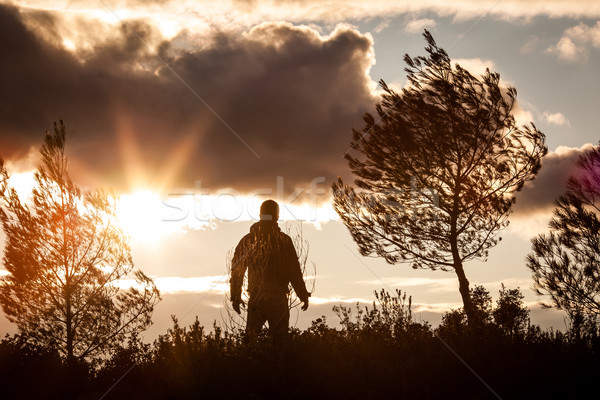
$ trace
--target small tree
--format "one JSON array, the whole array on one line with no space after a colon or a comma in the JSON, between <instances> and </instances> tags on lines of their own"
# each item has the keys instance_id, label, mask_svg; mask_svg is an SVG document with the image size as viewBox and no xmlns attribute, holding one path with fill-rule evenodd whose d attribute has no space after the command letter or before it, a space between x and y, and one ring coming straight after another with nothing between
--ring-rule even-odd
<instances>
[{"instance_id":1,"label":"small tree","mask_svg":"<svg viewBox=\"0 0 600 400\"><path fill-rule=\"evenodd\" d=\"M483 285L477 285L470 290L472 319L475 324L480 327L491 323L492 309L492 298L488 290ZM466 310L464 310L464 311L466 315Z\"/></svg>"},{"instance_id":2,"label":"small tree","mask_svg":"<svg viewBox=\"0 0 600 400\"><path fill-rule=\"evenodd\" d=\"M65 128L62 121L54 126L54 134L46 133L41 151L42 161L35 175L36 186L33 190L31 202L22 202L15 190L5 185L2 192L2 205L0 219L7 239L3 260L9 274L0 279L0 303L8 319L17 325L22 334L33 342L57 349L69 362L94 359L102 355L115 344L122 343L129 335L146 329L150 325L153 308L160 298L153 281L140 271L134 269L127 237L119 227L116 217L114 200L100 190L84 194L69 178L65 148ZM119 288L119 281L131 274L135 276L137 286L126 290ZM2 168L2 180L8 181L8 172Z\"/></svg>"},{"instance_id":3,"label":"small tree","mask_svg":"<svg viewBox=\"0 0 600 400\"><path fill-rule=\"evenodd\" d=\"M513 115L516 99L516 89L500 87L500 75L487 70L479 79L457 64L453 67L447 53L437 46L432 36L425 30L428 57L405 57L410 85L399 94L380 81L384 92L381 103L376 105L377 118L366 112L364 119L366 124L362 130L354 130L351 148L360 153L360 157L346 156L360 192L347 185L340 179L333 185L334 207L349 230L362 255L378 255L389 263L408 262L415 268L451 270L456 273L465 310L470 314L469 284L464 269L464 262L477 258L485 260L491 247L497 244L499 231L507 225L515 193L538 172L542 156L547 152L544 135L534 125L517 127Z\"/></svg>"},{"instance_id":4,"label":"small tree","mask_svg":"<svg viewBox=\"0 0 600 400\"><path fill-rule=\"evenodd\" d=\"M533 273L534 287L538 294L550 296L554 306L567 312L576 321L582 314L596 319L600 314L600 150L598 146L580 155L577 165L580 171L568 180L566 192L556 200L554 214L549 224L550 233L542 234L532 239L532 251L527 258L527 265ZM548 307L552 305L543 304Z\"/></svg>"},{"instance_id":5,"label":"small tree","mask_svg":"<svg viewBox=\"0 0 600 400\"><path fill-rule=\"evenodd\" d=\"M523 302L524 297L519 288L507 290L503 283L499 294L499 299L497 300L496 307L492 312L493 319L496 324L503 332L512 337L525 333L529 325L529 311Z\"/></svg>"}]
</instances>

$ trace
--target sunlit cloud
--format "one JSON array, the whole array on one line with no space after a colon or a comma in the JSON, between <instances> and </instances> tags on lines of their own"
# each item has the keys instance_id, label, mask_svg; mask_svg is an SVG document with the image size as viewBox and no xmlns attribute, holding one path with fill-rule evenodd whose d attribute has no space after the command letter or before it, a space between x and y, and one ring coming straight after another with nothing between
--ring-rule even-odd
<instances>
[{"instance_id":1,"label":"sunlit cloud","mask_svg":"<svg viewBox=\"0 0 600 400\"><path fill-rule=\"evenodd\" d=\"M373 32L376 33L380 33L389 27L391 23L391 19L389 18L385 18L374 28Z\"/></svg>"},{"instance_id":2,"label":"sunlit cloud","mask_svg":"<svg viewBox=\"0 0 600 400\"><path fill-rule=\"evenodd\" d=\"M451 60L453 64L459 64L463 68L467 70L472 74L476 76L480 76L486 72L486 69L490 69L491 71L495 71L495 66L493 61L479 58L456 58Z\"/></svg>"},{"instance_id":3,"label":"sunlit cloud","mask_svg":"<svg viewBox=\"0 0 600 400\"><path fill-rule=\"evenodd\" d=\"M591 18L600 16L600 4L593 0L552 0L531 2L526 0L460 0L452 2L437 0L425 0L417 2L374 0L367 2L356 0L312 0L297 2L266 0L243 1L173 0L142 1L134 0L102 1L86 0L74 2L66 0L59 1L43 0L20 0L15 3L22 7L60 12L95 14L98 19L117 21L128 18L142 18L156 22L164 36L173 37L178 32L184 29L194 32L205 31L211 29L246 29L251 26L267 20L284 20L294 22L312 21L326 23L336 23L344 21L378 18L390 18L404 14L417 15L425 13L433 13L438 16L451 17L458 21L477 18L483 15L505 19L528 19L540 15L554 18L563 17L586 17Z\"/></svg>"},{"instance_id":4,"label":"sunlit cloud","mask_svg":"<svg viewBox=\"0 0 600 400\"><path fill-rule=\"evenodd\" d=\"M401 289L408 288L408 292L414 290L420 293L436 291L436 293L443 292L451 292L455 293L458 289L458 282L456 277L444 278L429 278L425 277L405 278L393 278L386 277L384 281L388 285L392 287L396 287ZM516 279L510 278L502 280L478 282L474 282L474 284L481 285L485 287L494 295L503 283L509 288L518 287L524 288L529 286L530 280ZM365 280L357 282L359 284L364 284L378 286L382 286L383 282L377 278L372 280Z\"/></svg>"},{"instance_id":5,"label":"sunlit cloud","mask_svg":"<svg viewBox=\"0 0 600 400\"><path fill-rule=\"evenodd\" d=\"M555 54L560 59L567 61L574 62L578 60L583 60L587 58L587 52L582 46L576 45L572 39L568 37L562 37L557 44L547 49L546 52L550 54Z\"/></svg>"},{"instance_id":6,"label":"sunlit cloud","mask_svg":"<svg viewBox=\"0 0 600 400\"><path fill-rule=\"evenodd\" d=\"M301 221L314 224L318 227L322 223L340 220L331 203L329 197L325 197L296 203L291 195L291 202L286 202L281 194L267 194L267 191L253 194L244 194L232 189L223 189L211 194L203 194L199 192L181 193L170 194L162 203L162 218L163 222L182 226L186 225L192 228L197 226L201 228L215 222L259 221L259 212L260 206L263 201L269 198L276 200L279 204L280 210L279 220L283 222L290 221Z\"/></svg>"},{"instance_id":7,"label":"sunlit cloud","mask_svg":"<svg viewBox=\"0 0 600 400\"><path fill-rule=\"evenodd\" d=\"M600 20L594 25L589 27L586 23L581 23L566 30L563 35L557 43L546 50L547 53L555 55L561 60L571 62L581 62L587 60L590 52L591 48L600 49Z\"/></svg>"},{"instance_id":8,"label":"sunlit cloud","mask_svg":"<svg viewBox=\"0 0 600 400\"><path fill-rule=\"evenodd\" d=\"M208 292L216 294L224 294L228 292L229 288L228 275L216 275L214 276L188 277L158 277L152 278L155 284L162 294L195 293L204 293ZM118 282L118 286L123 289L127 289L133 287L138 287L134 279L123 279Z\"/></svg>"},{"instance_id":9,"label":"sunlit cloud","mask_svg":"<svg viewBox=\"0 0 600 400\"><path fill-rule=\"evenodd\" d=\"M531 110L525 109L521 103L517 101L513 111L513 115L517 126L527 125L536 121Z\"/></svg>"},{"instance_id":10,"label":"sunlit cloud","mask_svg":"<svg viewBox=\"0 0 600 400\"><path fill-rule=\"evenodd\" d=\"M436 26L436 21L428 18L422 19L414 19L409 21L404 27L404 31L408 33L418 34L423 33L424 29L430 30Z\"/></svg>"},{"instance_id":11,"label":"sunlit cloud","mask_svg":"<svg viewBox=\"0 0 600 400\"><path fill-rule=\"evenodd\" d=\"M531 279L519 278L506 278L501 280L489 281L481 283L477 283L485 287L490 293L493 299L497 299L499 295L498 292L503 285L508 289L512 289L519 288L522 292L530 287L532 283Z\"/></svg>"},{"instance_id":12,"label":"sunlit cloud","mask_svg":"<svg viewBox=\"0 0 600 400\"><path fill-rule=\"evenodd\" d=\"M464 304L457 302L446 302L442 303L412 303L412 311L417 313L424 312L429 312L441 314L445 313L451 310L461 308Z\"/></svg>"},{"instance_id":13,"label":"sunlit cloud","mask_svg":"<svg viewBox=\"0 0 600 400\"><path fill-rule=\"evenodd\" d=\"M356 303L365 304L372 304L374 299L369 299L354 297L337 296L333 296L325 297L310 297L310 303L315 305L319 305L332 304L332 305L339 304L358 304Z\"/></svg>"},{"instance_id":14,"label":"sunlit cloud","mask_svg":"<svg viewBox=\"0 0 600 400\"><path fill-rule=\"evenodd\" d=\"M184 33L170 41L162 41L161 55L169 67L161 63L142 43L155 35L151 25L136 20L127 25L141 29L132 33L128 27L113 28L90 52L83 52L83 61L65 49L60 34L48 27L58 39L49 42L39 38L43 18L53 25L53 18L39 11L35 26L23 25L23 19L16 10L3 6L0 11L10 23L2 24L3 35L11 38L15 51L8 55L13 73L4 77L6 91L14 94L5 98L8 109L27 109L28 118L24 119L17 113L9 113L0 123L1 129L17 139L3 141L3 157L7 160L21 156L31 145L37 146L51 116L62 116L66 121L68 136L67 148L74 179L88 187L110 187L122 193L149 189L159 191L190 186L199 180L212 189L233 187L247 194L256 188L274 187L279 176L285 177L285 199L297 186L310 185L311 180L322 177L319 190L328 190L332 181L347 170L347 163L341 156L348 150L350 128L361 124L361 114L373 104L369 71L374 62L374 38L346 24L320 29L308 24L295 25L288 22L263 22L240 32L213 32L203 36ZM31 86L26 95L20 89ZM28 85L36 78L41 83ZM76 147L71 147L73 133Z\"/></svg>"},{"instance_id":15,"label":"sunlit cloud","mask_svg":"<svg viewBox=\"0 0 600 400\"><path fill-rule=\"evenodd\" d=\"M546 209L544 210L540 210L536 212L524 214L518 214L512 218L510 223L507 229L507 233L515 234L522 239L527 241L536 236L548 232L548 224L552 216L552 209Z\"/></svg>"},{"instance_id":16,"label":"sunlit cloud","mask_svg":"<svg viewBox=\"0 0 600 400\"><path fill-rule=\"evenodd\" d=\"M550 113L546 111L543 113L543 117L545 121L551 124L559 126L566 126L571 125L569 121L563 114L559 112L555 113Z\"/></svg>"},{"instance_id":17,"label":"sunlit cloud","mask_svg":"<svg viewBox=\"0 0 600 400\"><path fill-rule=\"evenodd\" d=\"M223 189L212 194L204 192L180 191L165 195L149 189L143 189L118 195L116 207L117 217L121 226L133 241L155 246L160 239L170 235L182 234L189 230L213 229L218 222L259 221L260 204L268 198L276 199L280 206L280 223L299 221L309 223L319 229L323 223L338 221L339 217L335 211L327 194L321 193L311 200L309 196L304 195L301 201L295 201L295 196L287 196L289 202L285 202L283 192L268 194L266 190L250 195L241 193L232 189ZM27 202L36 184L34 176L35 171L12 172L9 164L9 186L14 188L21 199Z\"/></svg>"},{"instance_id":18,"label":"sunlit cloud","mask_svg":"<svg viewBox=\"0 0 600 400\"><path fill-rule=\"evenodd\" d=\"M428 278L424 277L408 278L390 278L388 277L384 280L387 285L401 289L407 287L413 288L414 287L419 287L419 290L436 291L450 291L455 292L457 289L457 279L453 277L451 278ZM381 286L383 284L381 280L377 279L367 280L357 282L360 284L365 284L377 286Z\"/></svg>"},{"instance_id":19,"label":"sunlit cloud","mask_svg":"<svg viewBox=\"0 0 600 400\"><path fill-rule=\"evenodd\" d=\"M172 193L166 196L150 190L143 190L120 195L117 206L118 217L124 229L131 237L133 241L148 245L157 245L160 239L170 235L183 234L190 230L215 229L218 223L227 222L259 221L260 204L271 196L242 194L232 189L224 189L211 194L192 191L188 193L180 192ZM312 224L315 228L320 229L323 223L338 221L339 217L329 201L309 202L311 201L285 203L275 195L271 198L278 200L280 207L280 223L297 222Z\"/></svg>"}]
</instances>

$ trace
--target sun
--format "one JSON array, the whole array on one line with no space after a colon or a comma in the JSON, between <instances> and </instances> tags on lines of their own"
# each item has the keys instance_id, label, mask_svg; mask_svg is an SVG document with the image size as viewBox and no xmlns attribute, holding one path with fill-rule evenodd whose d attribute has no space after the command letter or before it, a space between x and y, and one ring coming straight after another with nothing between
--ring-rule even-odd
<instances>
[{"instance_id":1,"label":"sun","mask_svg":"<svg viewBox=\"0 0 600 400\"><path fill-rule=\"evenodd\" d=\"M14 173L10 175L9 179L9 183L10 187L14 188L18 195L21 200L27 200L31 195L33 189L36 185L35 176L34 178L35 171L26 171L24 172Z\"/></svg>"},{"instance_id":2,"label":"sun","mask_svg":"<svg viewBox=\"0 0 600 400\"><path fill-rule=\"evenodd\" d=\"M140 242L148 244L153 244L157 242L166 234L164 222L162 220L162 208L163 204L159 194L151 190L142 190L126 194L121 194L118 199L117 210L117 216L125 232L129 234L133 242Z\"/></svg>"}]
</instances>

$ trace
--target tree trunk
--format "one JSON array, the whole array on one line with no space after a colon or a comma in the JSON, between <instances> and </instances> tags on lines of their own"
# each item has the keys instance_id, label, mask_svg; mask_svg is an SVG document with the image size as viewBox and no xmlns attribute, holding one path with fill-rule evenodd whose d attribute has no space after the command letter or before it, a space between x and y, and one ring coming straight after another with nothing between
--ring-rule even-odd
<instances>
[{"instance_id":1,"label":"tree trunk","mask_svg":"<svg viewBox=\"0 0 600 400\"><path fill-rule=\"evenodd\" d=\"M472 314L471 299L469 287L469 282L465 274L462 262L458 261L459 262L455 262L454 267L459 283L459 291L461 295L463 302L464 309L467 316L468 322L472 322Z\"/></svg>"},{"instance_id":2,"label":"tree trunk","mask_svg":"<svg viewBox=\"0 0 600 400\"><path fill-rule=\"evenodd\" d=\"M458 191L456 191L454 198L454 207L451 215L450 230L450 243L453 260L453 266L459 281L459 289L463 302L464 310L467 316L467 319L470 324L473 320L472 315L471 298L469 288L469 282L466 277L463 266L458 246L458 234L457 230L458 210Z\"/></svg>"},{"instance_id":3,"label":"tree trunk","mask_svg":"<svg viewBox=\"0 0 600 400\"><path fill-rule=\"evenodd\" d=\"M66 339L67 361L68 364L72 364L74 360L74 356L73 341L74 337L73 333L72 320L71 306L69 297L67 298L66 305L67 309L66 316Z\"/></svg>"}]
</instances>

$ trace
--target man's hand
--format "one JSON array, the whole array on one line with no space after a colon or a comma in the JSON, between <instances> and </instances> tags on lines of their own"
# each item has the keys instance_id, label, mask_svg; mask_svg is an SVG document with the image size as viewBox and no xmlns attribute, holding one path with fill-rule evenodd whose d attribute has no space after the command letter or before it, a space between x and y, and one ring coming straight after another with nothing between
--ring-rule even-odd
<instances>
[{"instance_id":1,"label":"man's hand","mask_svg":"<svg viewBox=\"0 0 600 400\"><path fill-rule=\"evenodd\" d=\"M239 298L238 299L234 299L232 300L232 304L233 308L236 313L241 314L240 305L246 306L245 302Z\"/></svg>"},{"instance_id":2,"label":"man's hand","mask_svg":"<svg viewBox=\"0 0 600 400\"><path fill-rule=\"evenodd\" d=\"M307 297L306 299L302 300L303 305L302 305L301 309L303 310L301 311L306 311L308 309L309 305L309 298Z\"/></svg>"}]
</instances>

